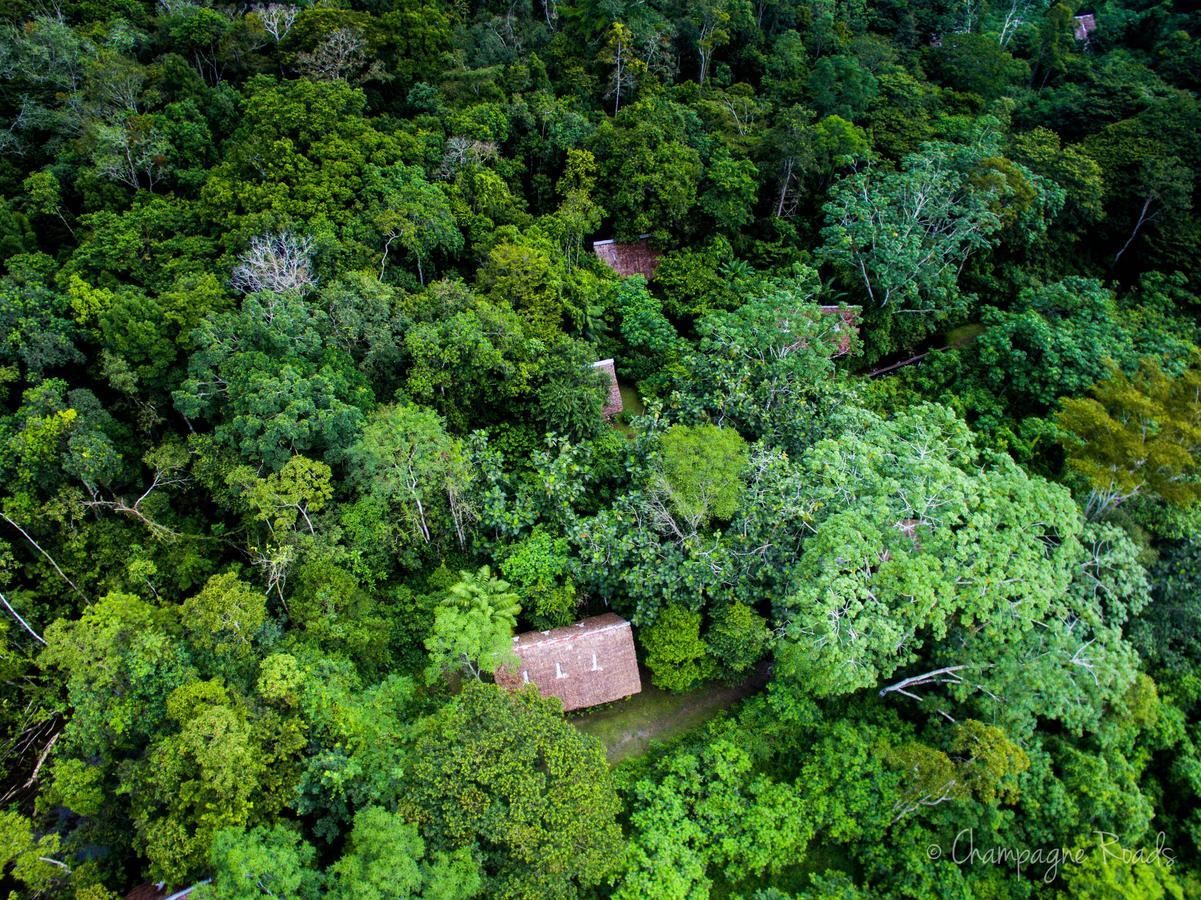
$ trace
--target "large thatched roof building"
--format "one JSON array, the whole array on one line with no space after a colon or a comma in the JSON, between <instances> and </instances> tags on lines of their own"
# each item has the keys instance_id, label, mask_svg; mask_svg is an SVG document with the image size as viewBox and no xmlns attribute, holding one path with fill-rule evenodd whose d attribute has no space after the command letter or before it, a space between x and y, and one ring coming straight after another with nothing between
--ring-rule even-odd
<instances>
[{"instance_id":1,"label":"large thatched roof building","mask_svg":"<svg viewBox=\"0 0 1201 900\"><path fill-rule=\"evenodd\" d=\"M660 261L660 254L648 243L648 236L644 235L634 242L618 242L612 239L593 242L593 249L596 256L618 274L624 277L639 274L643 275L648 281L653 278Z\"/></svg>"},{"instance_id":2,"label":"large thatched roof building","mask_svg":"<svg viewBox=\"0 0 1201 900\"><path fill-rule=\"evenodd\" d=\"M641 684L630 623L614 614L606 613L564 627L542 632L529 632L513 637L513 651L521 660L517 668L503 667L496 672L496 682L506 688L514 689L533 683L544 697L559 697L566 711L592 706L626 697L640 692Z\"/></svg>"}]
</instances>

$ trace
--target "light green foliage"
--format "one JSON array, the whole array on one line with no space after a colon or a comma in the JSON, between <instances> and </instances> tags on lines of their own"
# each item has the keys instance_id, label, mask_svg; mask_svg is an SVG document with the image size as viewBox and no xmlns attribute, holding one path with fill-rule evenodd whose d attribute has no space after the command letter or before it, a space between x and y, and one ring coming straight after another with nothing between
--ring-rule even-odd
<instances>
[{"instance_id":1,"label":"light green foliage","mask_svg":"<svg viewBox=\"0 0 1201 900\"><path fill-rule=\"evenodd\" d=\"M232 827L223 828L213 837L210 862L212 867L211 883L199 886L191 895L201 899L247 900L267 894L300 898L320 897L320 880L313 868L315 850L293 829L281 824L269 827L259 826L249 830Z\"/></svg>"},{"instance_id":2,"label":"light green foliage","mask_svg":"<svg viewBox=\"0 0 1201 900\"><path fill-rule=\"evenodd\" d=\"M466 463L461 442L448 434L440 417L430 409L408 404L380 407L363 428L362 436L348 451L352 479L361 490L387 504L397 526L399 541L419 548L453 538L463 545L474 514L469 504L467 489L473 477Z\"/></svg>"},{"instance_id":3,"label":"light green foliage","mask_svg":"<svg viewBox=\"0 0 1201 900\"><path fill-rule=\"evenodd\" d=\"M596 184L597 164L594 156L590 151L581 149L569 149L563 173L556 186L562 200L556 211L541 222L545 230L556 237L565 260L570 265L577 265L583 259L586 238L596 231L604 215L604 210L593 198ZM614 29L622 27L619 23L614 23Z\"/></svg>"},{"instance_id":4,"label":"light green foliage","mask_svg":"<svg viewBox=\"0 0 1201 900\"><path fill-rule=\"evenodd\" d=\"M743 489L748 456L745 440L733 429L707 425L692 426L674 425L662 434L658 488L677 515L693 529L704 527L711 521L726 522L735 515Z\"/></svg>"},{"instance_id":5,"label":"light green foliage","mask_svg":"<svg viewBox=\"0 0 1201 900\"><path fill-rule=\"evenodd\" d=\"M1000 227L999 217L989 207L987 199L971 189L967 174L985 153L982 149L927 145L922 153L908 156L901 172L860 171L836 183L826 209L827 221L821 255L845 271L857 275L870 301L881 306L898 305L941 311L958 301L957 271L969 253L989 247L989 236Z\"/></svg>"},{"instance_id":6,"label":"light green foliage","mask_svg":"<svg viewBox=\"0 0 1201 900\"><path fill-rule=\"evenodd\" d=\"M1095 831L1108 832L1124 845L1132 845L1144 841L1154 844L1156 837L1152 826L1153 804L1139 787L1142 763L1134 753L1131 738L1139 740L1139 731L1131 730L1124 737L1110 727L1097 740L1073 743L1057 738L1049 738L1030 748L1030 769L1023 779L1023 794L1018 807L1023 813L1020 829L1034 840L1048 840L1067 845L1076 842L1083 833L1095 838Z\"/></svg>"},{"instance_id":7,"label":"light green foliage","mask_svg":"<svg viewBox=\"0 0 1201 900\"><path fill-rule=\"evenodd\" d=\"M199 593L185 601L181 610L181 618L193 646L207 650L218 656L247 657L253 652L252 643L266 620L266 600L263 593L240 579L233 572L211 577Z\"/></svg>"},{"instance_id":8,"label":"light green foliage","mask_svg":"<svg viewBox=\"0 0 1201 900\"><path fill-rule=\"evenodd\" d=\"M436 678L445 671L462 668L480 679L481 673L493 673L499 666L515 663L517 659L511 648L511 640L521 608L518 595L510 590L510 583L494 577L486 565L475 572L461 572L459 581L450 588L447 596L436 609L433 632L424 642L430 655L430 678Z\"/></svg>"},{"instance_id":9,"label":"light green foliage","mask_svg":"<svg viewBox=\"0 0 1201 900\"><path fill-rule=\"evenodd\" d=\"M295 702L288 696L272 702L278 707L284 702L293 702L302 717L310 753L302 758L288 760L287 775L295 781L283 781L298 814L313 821L312 832L326 844L337 843L350 828L355 810L374 805L394 809L402 788L400 777L406 768L416 708L413 702L415 689L411 680L393 674L373 686L365 681L347 661L309 652L299 661L300 685L294 692Z\"/></svg>"},{"instance_id":10,"label":"light green foliage","mask_svg":"<svg viewBox=\"0 0 1201 900\"><path fill-rule=\"evenodd\" d=\"M876 685L884 693L946 683L956 697L989 707L988 694L1003 699L1005 714L1027 729L1035 715L1054 715L1077 727L1098 717L1104 697L1122 693L1132 676L1132 653L1117 629L1128 613L1124 603L1102 608L1092 597L1068 591L1086 554L1081 542L1083 521L1064 489L1028 476L1004 458L981 467L968 430L948 410L926 406L885 423L869 415L839 439L818 442L801 462L810 479L807 503L815 533L805 544L796 572L796 592L780 603L786 632L776 651L780 670L818 696ZM910 678L887 684L905 670Z\"/></svg>"},{"instance_id":11,"label":"light green foliage","mask_svg":"<svg viewBox=\"0 0 1201 900\"><path fill-rule=\"evenodd\" d=\"M202 897L754 898L1184 896L1200 893L1201 629L1201 358L1201 48L1190 3L1132 0L1085 6L1065 0L734 0L498 3L149 0L0 1L0 893L110 900L149 880ZM610 609L630 619L645 679L643 696L565 715L555 699L494 685L517 630L555 628ZM947 856L964 828L980 849L1087 848L1050 886L1036 867L958 863ZM592 244L648 240L654 273L619 276ZM1125 849L1170 846L1176 863L1097 855L1096 831L1111 832ZM606 421L607 382L592 363L613 357L627 411Z\"/></svg>"},{"instance_id":12,"label":"light green foliage","mask_svg":"<svg viewBox=\"0 0 1201 900\"><path fill-rule=\"evenodd\" d=\"M1139 848L1125 848L1109 835L1102 835L1103 846L1087 850L1083 863L1066 865L1063 875L1067 897L1105 900L1136 896L1150 900L1183 900L1187 895L1185 888L1173 873L1174 855L1170 860L1158 846Z\"/></svg>"},{"instance_id":13,"label":"light green foliage","mask_svg":"<svg viewBox=\"0 0 1201 900\"><path fill-rule=\"evenodd\" d=\"M708 897L717 884L773 883L818 838L828 849L884 831L897 780L881 759L885 742L894 737L884 727L843 718L815 732L795 721L782 723L778 709L752 702L734 722L712 724L642 768L627 789L635 830L617 896Z\"/></svg>"},{"instance_id":14,"label":"light green foliage","mask_svg":"<svg viewBox=\"0 0 1201 900\"><path fill-rule=\"evenodd\" d=\"M634 815L640 838L635 842L617 896L632 898L652 894L676 898L707 896L712 884L710 873L721 873L730 880L777 869L802 852L815 832L802 795L790 785L775 782L754 770L754 758L742 747L728 740L718 740L697 754L674 754L659 778L634 785L637 809Z\"/></svg>"},{"instance_id":15,"label":"light green foliage","mask_svg":"<svg viewBox=\"0 0 1201 900\"><path fill-rule=\"evenodd\" d=\"M365 243L361 229L349 227L361 208L361 198L376 192L387 197L385 174L401 159L396 139L375 129L363 115L365 97L344 81L317 82L307 79L278 80L261 76L247 84L247 98L236 135L218 165L211 172L200 194L204 213L218 221L242 220L241 231L246 235L262 232L264 223L287 224L304 221L314 227L325 225L344 232L349 244L348 254L361 263L378 264L382 241ZM397 197L400 217L412 205L401 203Z\"/></svg>"},{"instance_id":16,"label":"light green foliage","mask_svg":"<svg viewBox=\"0 0 1201 900\"><path fill-rule=\"evenodd\" d=\"M26 193L28 207L30 212L43 215L59 214L62 208L61 183L52 171L44 170L29 174L22 185Z\"/></svg>"},{"instance_id":17,"label":"light green foliage","mask_svg":"<svg viewBox=\"0 0 1201 900\"><path fill-rule=\"evenodd\" d=\"M825 394L837 391L832 360L843 337L837 317L821 313L816 302L816 272L801 267L779 286L755 296L733 312L708 314L698 322L699 343L683 358L675 403L691 415L707 414L711 419L736 427L743 434L771 438L790 447L795 440L806 444L812 433L812 405Z\"/></svg>"},{"instance_id":18,"label":"light green foliage","mask_svg":"<svg viewBox=\"0 0 1201 900\"><path fill-rule=\"evenodd\" d=\"M156 732L166 714L166 696L192 676L186 652L175 636L179 623L174 615L128 594L110 593L89 606L76 621L58 620L47 627L45 634L48 645L42 656L43 663L66 673L68 694L76 713L70 724L67 737L81 755L108 757L144 746L149 736Z\"/></svg>"},{"instance_id":19,"label":"light green foliage","mask_svg":"<svg viewBox=\"0 0 1201 900\"><path fill-rule=\"evenodd\" d=\"M267 735L256 729L238 701L218 681L195 681L174 690L167 700L167 710L177 729L156 740L127 782L137 834L134 842L146 855L156 876L174 883L200 875L208 858L209 849L217 829L242 827L275 814L279 798L264 795L262 788L270 758L261 743Z\"/></svg>"},{"instance_id":20,"label":"light green foliage","mask_svg":"<svg viewBox=\"0 0 1201 900\"><path fill-rule=\"evenodd\" d=\"M1058 222L1057 234L1080 240L1086 236L1082 229L1102 218L1105 213L1102 202L1104 187L1101 166L1076 145L1061 145L1060 137L1049 128L1037 128L1032 131L1014 135L1010 157L1036 174L1053 181L1065 191L1065 205Z\"/></svg>"},{"instance_id":21,"label":"light green foliage","mask_svg":"<svg viewBox=\"0 0 1201 900\"><path fill-rule=\"evenodd\" d=\"M266 701L288 707L295 706L299 701L305 677L295 657L286 653L277 653L266 657L261 661L257 686L257 691Z\"/></svg>"},{"instance_id":22,"label":"light green foliage","mask_svg":"<svg viewBox=\"0 0 1201 900\"><path fill-rule=\"evenodd\" d=\"M668 690L679 691L687 690L712 674L712 662L707 655L707 647L700 635L701 615L680 605L671 605L659 611L653 623L639 630L639 637L645 653L645 662L652 675L655 685Z\"/></svg>"},{"instance_id":23,"label":"light green foliage","mask_svg":"<svg viewBox=\"0 0 1201 900\"><path fill-rule=\"evenodd\" d=\"M356 814L346 852L331 868L334 897L382 900L386 898L431 897L446 900L471 897L478 893L483 883L478 864L469 849L464 848L452 853L438 853L424 860L425 846L415 827L398 816L379 807L369 807Z\"/></svg>"},{"instance_id":24,"label":"light green foliage","mask_svg":"<svg viewBox=\"0 0 1201 900\"><path fill-rule=\"evenodd\" d=\"M95 816L102 811L105 801L103 779L105 774L101 768L77 758L64 758L53 765L52 782L39 800L62 806L81 816Z\"/></svg>"},{"instance_id":25,"label":"light green foliage","mask_svg":"<svg viewBox=\"0 0 1201 900\"><path fill-rule=\"evenodd\" d=\"M1021 747L1014 743L998 728L969 718L955 728L947 752L914 742L896 747L890 760L901 774L901 795L894 806L894 821L926 807L934 807L948 801L968 801L973 798L986 805L1017 800L1019 777L1029 766L1029 760Z\"/></svg>"},{"instance_id":26,"label":"light green foliage","mask_svg":"<svg viewBox=\"0 0 1201 900\"><path fill-rule=\"evenodd\" d=\"M1064 429L1070 467L1084 477L1090 489L1086 511L1090 516L1099 517L1135 496L1148 495L1174 505L1187 506L1201 500L1201 484L1198 480L1198 455L1201 451L1201 370L1194 359L1192 367L1174 377L1152 361L1146 361L1133 377L1116 370L1093 388L1092 397L1065 400L1056 421Z\"/></svg>"},{"instance_id":27,"label":"light green foliage","mask_svg":"<svg viewBox=\"0 0 1201 900\"><path fill-rule=\"evenodd\" d=\"M850 283L855 283L873 306L906 311L911 322L899 336L903 342L921 338L920 319L963 311L965 301L960 292L959 275L970 255L991 249L1005 224L1021 221L1022 241L1031 242L1047 227L1048 220L1062 204L1063 193L1052 183L997 155L997 134L986 125L970 144L929 143L904 159L898 172L865 166L840 180L831 190L818 258L836 266Z\"/></svg>"},{"instance_id":28,"label":"light green foliage","mask_svg":"<svg viewBox=\"0 0 1201 900\"><path fill-rule=\"evenodd\" d=\"M536 228L497 244L491 249L486 260L479 270L478 283L480 291L496 305L508 305L520 314L530 336L549 341L560 334L564 326L564 318L569 309L568 287L556 244Z\"/></svg>"},{"instance_id":29,"label":"light green foliage","mask_svg":"<svg viewBox=\"0 0 1201 900\"><path fill-rule=\"evenodd\" d=\"M575 586L570 576L567 539L554 537L539 527L531 535L512 547L500 564L500 573L508 580L519 597L532 625L539 630L567 625L575 618L577 603Z\"/></svg>"},{"instance_id":30,"label":"light green foliage","mask_svg":"<svg viewBox=\"0 0 1201 900\"><path fill-rule=\"evenodd\" d=\"M255 512L255 518L266 523L273 536L282 536L299 527L314 533L313 515L321 511L333 495L330 466L297 454L287 461L278 472L272 473L265 478L257 478L247 469L238 469L236 475L229 476L231 481L249 481L246 491L246 500Z\"/></svg>"},{"instance_id":31,"label":"light green foliage","mask_svg":"<svg viewBox=\"0 0 1201 900\"><path fill-rule=\"evenodd\" d=\"M16 812L0 811L0 873L23 885L33 893L48 891L65 876L64 865L56 865L59 848L59 835L52 833L40 836L34 832L28 819Z\"/></svg>"}]
</instances>

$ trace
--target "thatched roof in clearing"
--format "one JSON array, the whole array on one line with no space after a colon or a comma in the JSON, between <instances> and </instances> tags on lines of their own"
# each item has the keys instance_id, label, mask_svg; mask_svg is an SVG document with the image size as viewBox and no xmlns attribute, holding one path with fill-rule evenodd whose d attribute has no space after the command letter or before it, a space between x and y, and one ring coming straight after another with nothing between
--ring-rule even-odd
<instances>
[{"instance_id":1,"label":"thatched roof in clearing","mask_svg":"<svg viewBox=\"0 0 1201 900\"><path fill-rule=\"evenodd\" d=\"M849 352L851 345L851 335L858 332L857 322L859 313L858 309L850 307L828 306L820 306L819 309L823 314L836 315L841 318L841 323L836 327L836 331L840 333L839 347L836 356L843 356Z\"/></svg>"},{"instance_id":2,"label":"thatched roof in clearing","mask_svg":"<svg viewBox=\"0 0 1201 900\"><path fill-rule=\"evenodd\" d=\"M644 276L648 281L652 279L660 261L660 254L649 245L648 236L644 235L634 242L618 242L612 239L593 242L593 250L596 256L618 274L624 277L639 274Z\"/></svg>"},{"instance_id":3,"label":"thatched roof in clearing","mask_svg":"<svg viewBox=\"0 0 1201 900\"><path fill-rule=\"evenodd\" d=\"M840 321L833 326L834 334L838 336L838 345L834 357L845 356L851 349L852 335L858 332L858 324L859 309L854 307L818 306L820 314L839 317ZM803 337L790 344L788 349L798 349L804 347L807 342ZM783 330L789 326L786 320L781 322L779 327Z\"/></svg>"},{"instance_id":4,"label":"thatched roof in clearing","mask_svg":"<svg viewBox=\"0 0 1201 900\"><path fill-rule=\"evenodd\" d=\"M619 385L615 370L614 359L610 358L593 363L593 368L599 370L607 377L608 385L608 394L602 411L604 418L609 419L622 412L624 408Z\"/></svg>"},{"instance_id":5,"label":"thatched roof in clearing","mask_svg":"<svg viewBox=\"0 0 1201 900\"><path fill-rule=\"evenodd\" d=\"M1075 21L1075 39L1078 41L1087 41L1091 33L1096 30L1096 23L1095 14L1091 14L1078 15L1074 17Z\"/></svg>"},{"instance_id":6,"label":"thatched roof in clearing","mask_svg":"<svg viewBox=\"0 0 1201 900\"><path fill-rule=\"evenodd\" d=\"M512 649L521 661L516 668L503 667L496 672L496 682L504 688L514 689L533 683L543 697L559 697L565 711L594 706L640 693L641 684L630 623L613 613L606 613L564 627L542 632L529 632L514 637Z\"/></svg>"}]
</instances>

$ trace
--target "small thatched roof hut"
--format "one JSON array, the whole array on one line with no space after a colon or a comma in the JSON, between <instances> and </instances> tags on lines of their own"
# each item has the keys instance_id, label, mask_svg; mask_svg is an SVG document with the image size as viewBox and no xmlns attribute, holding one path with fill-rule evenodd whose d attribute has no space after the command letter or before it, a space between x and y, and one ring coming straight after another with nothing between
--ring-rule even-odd
<instances>
[{"instance_id":1,"label":"small thatched roof hut","mask_svg":"<svg viewBox=\"0 0 1201 900\"><path fill-rule=\"evenodd\" d=\"M845 356L851 350L852 335L858 333L858 323L859 309L855 307L819 306L818 310L822 315L837 317L838 321L833 324L832 329L834 335L839 340L833 357ZM807 343L804 338L800 338L788 345L788 349L799 349L804 347ZM786 318L780 322L779 326L781 330L787 329L789 324Z\"/></svg>"},{"instance_id":2,"label":"small thatched roof hut","mask_svg":"<svg viewBox=\"0 0 1201 900\"><path fill-rule=\"evenodd\" d=\"M624 407L616 374L614 360L610 358L593 363L593 368L599 370L606 376L608 383L608 393L602 413L605 418L609 419L621 413Z\"/></svg>"},{"instance_id":3,"label":"small thatched roof hut","mask_svg":"<svg viewBox=\"0 0 1201 900\"><path fill-rule=\"evenodd\" d=\"M851 307L827 306L819 306L820 311L824 314L840 316L841 322L836 327L836 331L840 333L839 347L836 356L842 356L847 354L851 348L852 333L858 333L858 309Z\"/></svg>"},{"instance_id":4,"label":"small thatched roof hut","mask_svg":"<svg viewBox=\"0 0 1201 900\"><path fill-rule=\"evenodd\" d=\"M513 652L521 659L517 668L503 667L496 672L496 682L503 687L514 689L526 684L535 684L541 695L559 697L565 711L594 706L641 692L641 684L630 622L612 613L606 613L564 627L542 632L529 632L513 637Z\"/></svg>"},{"instance_id":5,"label":"small thatched roof hut","mask_svg":"<svg viewBox=\"0 0 1201 900\"><path fill-rule=\"evenodd\" d=\"M1096 20L1094 14L1090 13L1088 14L1078 15L1074 17L1075 25L1074 32L1076 41L1088 42L1090 36L1096 29Z\"/></svg>"}]
</instances>

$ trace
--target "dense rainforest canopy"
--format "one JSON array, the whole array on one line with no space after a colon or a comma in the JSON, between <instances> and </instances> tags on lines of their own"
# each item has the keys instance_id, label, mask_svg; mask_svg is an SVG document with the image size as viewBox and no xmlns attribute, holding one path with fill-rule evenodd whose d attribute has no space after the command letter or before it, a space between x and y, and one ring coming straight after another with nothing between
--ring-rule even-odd
<instances>
[{"instance_id":1,"label":"dense rainforest canopy","mask_svg":"<svg viewBox=\"0 0 1201 900\"><path fill-rule=\"evenodd\" d=\"M1198 4L1180 0L630 0L55 0L0 0L0 890L18 897L113 898L147 882L205 897L1027 898L1033 896L1176 898L1201 894L1201 41ZM552 629L609 610L632 622L649 691L741 698L714 718L619 761L555 699L494 684L516 632ZM647 241L659 268L622 278L593 253L593 240ZM626 411L609 419L602 359L614 359Z\"/></svg>"}]
</instances>

